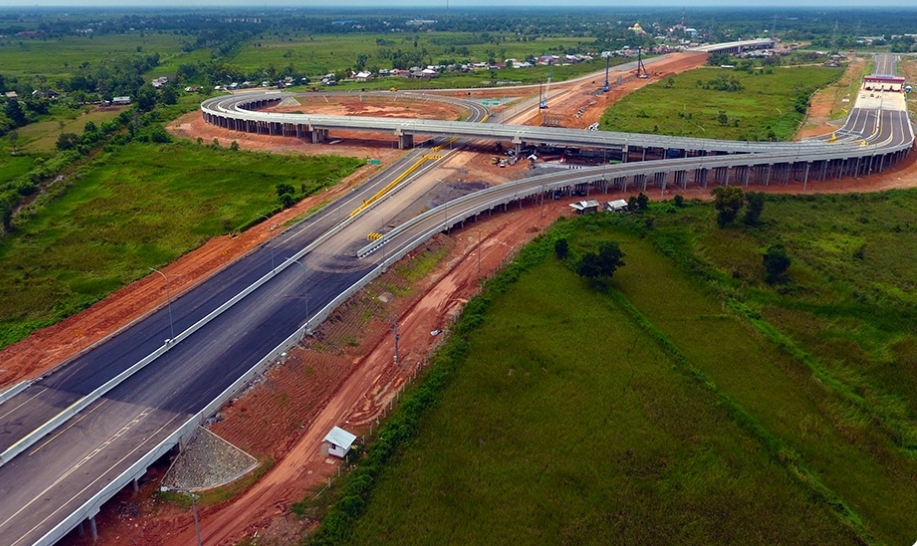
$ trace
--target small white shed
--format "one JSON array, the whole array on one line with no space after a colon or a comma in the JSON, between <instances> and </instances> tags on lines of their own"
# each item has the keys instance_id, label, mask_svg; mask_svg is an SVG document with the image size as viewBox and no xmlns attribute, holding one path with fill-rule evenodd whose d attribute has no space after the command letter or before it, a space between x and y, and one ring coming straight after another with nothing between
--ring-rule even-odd
<instances>
[{"instance_id":1,"label":"small white shed","mask_svg":"<svg viewBox=\"0 0 917 546\"><path fill-rule=\"evenodd\" d=\"M628 206L628 202L623 199L617 199L619 200L610 201L606 203L605 207L607 211L614 212L623 212L627 210Z\"/></svg>"},{"instance_id":2,"label":"small white shed","mask_svg":"<svg viewBox=\"0 0 917 546\"><path fill-rule=\"evenodd\" d=\"M569 205L577 214L591 214L597 212L600 205L599 201L593 200L585 200L583 201L576 202Z\"/></svg>"},{"instance_id":3,"label":"small white shed","mask_svg":"<svg viewBox=\"0 0 917 546\"><path fill-rule=\"evenodd\" d=\"M323 441L328 444L327 448L329 454L343 459L347 454L356 438L355 435L339 427L335 426L326 436Z\"/></svg>"}]
</instances>

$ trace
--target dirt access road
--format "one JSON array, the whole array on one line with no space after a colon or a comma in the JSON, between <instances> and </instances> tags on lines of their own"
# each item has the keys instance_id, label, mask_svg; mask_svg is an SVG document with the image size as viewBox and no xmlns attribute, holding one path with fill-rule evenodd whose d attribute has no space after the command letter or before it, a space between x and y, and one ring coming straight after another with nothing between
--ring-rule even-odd
<instances>
[{"instance_id":1,"label":"dirt access road","mask_svg":"<svg viewBox=\"0 0 917 546\"><path fill-rule=\"evenodd\" d=\"M273 368L264 381L222 411L222 420L211 429L274 467L237 499L201 508L205 544L229 544L252 535L290 545L313 523L290 516L288 507L327 479L337 468L320 453L316 445L333 423L362 434L382 411L441 338L429 336L431 330L443 328L477 290L479 279L494 272L504 260L558 217L568 213L566 204L558 201L545 208L544 217L537 206L515 210L432 241L421 256L443 255L435 271L414 282L395 268L350 301L322 327L307 347L291 352L285 365ZM154 495L156 468L138 496L126 491L100 514L101 545L195 545L191 512L161 501ZM219 237L166 268L167 274L180 274L185 289L276 233L269 228L328 200L369 175L364 171L356 174L342 186L311 199L235 238ZM229 132L200 123L197 112L175 122L172 133L189 138L219 139L224 146L236 139L242 148L276 150L281 152L334 153L391 160L400 153L391 148L391 137L348 139L336 146L316 145L288 138ZM83 313L95 313L99 334L129 322L155 305L164 303L165 294L154 278L148 276ZM891 187L911 187L917 182L912 159L892 171L864 179L807 185L808 192L874 191ZM675 55L669 64L651 65L656 75L649 80L635 80L602 97L602 105L589 106L582 117L566 116L570 127L584 127L598 120L604 107L620 96L661 77L698 65ZM80 334L89 329L82 314L51 329L55 332L31 348L46 347L50 364L78 348ZM497 182L514 174L490 166L485 157L455 165L453 176ZM596 98L588 93L592 86L584 83L553 98L551 112L574 111ZM393 366L390 317L398 316L403 354L402 366ZM758 190L792 193L802 192L801 183ZM709 198L708 190L696 188L681 192L685 197ZM478 270L478 229L483 239L480 274ZM540 124L541 111L531 110L527 121ZM66 544L90 544L87 539L72 538ZM29 374L27 357L22 377ZM34 364L31 373L44 369Z\"/></svg>"}]
</instances>

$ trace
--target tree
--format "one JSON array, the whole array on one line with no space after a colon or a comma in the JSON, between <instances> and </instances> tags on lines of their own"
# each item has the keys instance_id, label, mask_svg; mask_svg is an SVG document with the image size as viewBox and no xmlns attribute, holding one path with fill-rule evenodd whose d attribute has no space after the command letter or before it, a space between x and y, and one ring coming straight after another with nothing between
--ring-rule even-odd
<instances>
[{"instance_id":1,"label":"tree","mask_svg":"<svg viewBox=\"0 0 917 546\"><path fill-rule=\"evenodd\" d=\"M84 126L84 133L94 133L98 131L98 128L96 124L92 121L88 121Z\"/></svg>"},{"instance_id":2,"label":"tree","mask_svg":"<svg viewBox=\"0 0 917 546\"><path fill-rule=\"evenodd\" d=\"M568 256L569 252L569 243L565 238L561 238L556 241L554 246L554 250L557 258L563 260Z\"/></svg>"},{"instance_id":3,"label":"tree","mask_svg":"<svg viewBox=\"0 0 917 546\"><path fill-rule=\"evenodd\" d=\"M12 153L15 154L17 151L17 146L19 135L17 131L12 130L7 134L10 145L12 149Z\"/></svg>"},{"instance_id":4,"label":"tree","mask_svg":"<svg viewBox=\"0 0 917 546\"><path fill-rule=\"evenodd\" d=\"M28 122L18 100L12 99L14 100L8 100L4 111L6 115L15 127L21 127L27 124Z\"/></svg>"},{"instance_id":5,"label":"tree","mask_svg":"<svg viewBox=\"0 0 917 546\"><path fill-rule=\"evenodd\" d=\"M177 103L177 95L173 86L167 86L162 89L161 96L161 100L163 104L168 105L173 105Z\"/></svg>"},{"instance_id":6,"label":"tree","mask_svg":"<svg viewBox=\"0 0 917 546\"><path fill-rule=\"evenodd\" d=\"M157 143L163 144L171 142L171 136L165 129L161 127L156 127L151 133L150 137L152 142Z\"/></svg>"},{"instance_id":7,"label":"tree","mask_svg":"<svg viewBox=\"0 0 917 546\"><path fill-rule=\"evenodd\" d=\"M750 192L746 194L747 208L743 220L745 224L752 225L756 225L759 223L761 212L762 214L765 202L765 195L760 192Z\"/></svg>"},{"instance_id":8,"label":"tree","mask_svg":"<svg viewBox=\"0 0 917 546\"><path fill-rule=\"evenodd\" d=\"M56 145L57 149L62 150L69 150L75 148L79 142L79 137L74 133L62 133L57 140Z\"/></svg>"},{"instance_id":9,"label":"tree","mask_svg":"<svg viewBox=\"0 0 917 546\"><path fill-rule=\"evenodd\" d=\"M289 208L295 203L295 199L291 193L284 193L279 196L281 204L285 208Z\"/></svg>"},{"instance_id":10,"label":"tree","mask_svg":"<svg viewBox=\"0 0 917 546\"><path fill-rule=\"evenodd\" d=\"M233 151L238 151L239 149L239 145L237 141L233 140L230 145L230 150Z\"/></svg>"},{"instance_id":11,"label":"tree","mask_svg":"<svg viewBox=\"0 0 917 546\"><path fill-rule=\"evenodd\" d=\"M157 96L156 90L151 85L143 85L137 92L137 105L140 110L146 112L151 110L156 106Z\"/></svg>"},{"instance_id":12,"label":"tree","mask_svg":"<svg viewBox=\"0 0 917 546\"><path fill-rule=\"evenodd\" d=\"M763 262L766 272L766 280L770 285L785 280L785 274L791 264L791 260L787 254L785 247L781 244L777 243L768 248L763 257Z\"/></svg>"},{"instance_id":13,"label":"tree","mask_svg":"<svg viewBox=\"0 0 917 546\"><path fill-rule=\"evenodd\" d=\"M649 197L642 192L640 192L636 199L639 210L643 211L648 209Z\"/></svg>"},{"instance_id":14,"label":"tree","mask_svg":"<svg viewBox=\"0 0 917 546\"><path fill-rule=\"evenodd\" d=\"M720 186L715 188L711 193L714 198L714 208L718 211L717 220L718 225L722 228L736 219L745 203L745 199L744 192L741 187L735 186L730 186L724 187Z\"/></svg>"},{"instance_id":15,"label":"tree","mask_svg":"<svg viewBox=\"0 0 917 546\"><path fill-rule=\"evenodd\" d=\"M680 194L676 194L674 197L674 203L676 207L680 208L684 206L684 197Z\"/></svg>"},{"instance_id":16,"label":"tree","mask_svg":"<svg viewBox=\"0 0 917 546\"><path fill-rule=\"evenodd\" d=\"M4 231L8 232L12 231L12 209L9 203L5 201L0 201L0 222L2 222L2 227Z\"/></svg>"},{"instance_id":17,"label":"tree","mask_svg":"<svg viewBox=\"0 0 917 546\"><path fill-rule=\"evenodd\" d=\"M594 280L611 278L615 271L620 267L625 265L622 259L625 255L620 249L618 243L614 242L606 242L601 245L598 252L590 252L585 254L580 260L577 265L577 273L581 276Z\"/></svg>"}]
</instances>

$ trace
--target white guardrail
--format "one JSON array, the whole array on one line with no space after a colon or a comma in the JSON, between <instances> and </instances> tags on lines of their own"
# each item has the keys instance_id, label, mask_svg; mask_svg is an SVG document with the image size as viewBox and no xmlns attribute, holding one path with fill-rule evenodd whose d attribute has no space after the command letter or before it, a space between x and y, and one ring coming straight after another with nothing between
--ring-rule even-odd
<instances>
[{"instance_id":1,"label":"white guardrail","mask_svg":"<svg viewBox=\"0 0 917 546\"><path fill-rule=\"evenodd\" d=\"M36 542L35 545L52 545L82 521L98 513L102 505L133 480L143 475L148 467L213 414L254 378L266 366L279 356L297 344L317 325L324 321L338 306L381 274L392 261L391 257L372 270L311 317L307 322L251 368L215 399L154 448ZM0 464L5 463L46 435L52 430L92 403L146 365L259 287L329 238L338 233L359 217L355 216L343 221L254 283L176 337L170 344L165 345L89 395L78 401L37 429L28 445L24 445L25 438L0 455ZM19 388L19 393L26 388L27 384ZM410 180L421 173L404 180ZM395 190L406 184L402 183Z\"/></svg>"},{"instance_id":2,"label":"white guardrail","mask_svg":"<svg viewBox=\"0 0 917 546\"><path fill-rule=\"evenodd\" d=\"M640 164L621 164L605 167L591 167L565 173L555 173L528 178L489 188L463 196L433 208L409 220L387 233L383 237L364 246L357 251L357 258L366 257L391 241L394 237L433 216L442 215L448 209L453 209L453 215L421 235L421 241L431 236L471 217L494 207L574 184L581 184L595 181L597 177L605 176L610 179L622 176L630 176L638 172L649 176L656 173L678 170L675 165L679 163L684 164L684 169L729 167L755 160L751 163L789 163L812 160L797 158L793 155L775 156L748 156L713 156L705 158L689 158L659 161L654 161L652 165ZM456 206L473 199L478 199L484 194L508 192L504 196L490 200L472 209L456 210ZM831 158L835 160L836 156L832 154L818 160ZM410 251L419 244L412 241Z\"/></svg>"},{"instance_id":3,"label":"white guardrail","mask_svg":"<svg viewBox=\"0 0 917 546\"><path fill-rule=\"evenodd\" d=\"M491 188L461 197L450 203L454 206L487 193L514 188L516 192L466 210L419 234L333 300L199 412L75 511L34 544L44 546L53 544L83 520L95 515L103 504L134 479L144 474L149 465L172 448L253 379L266 366L280 355L301 341L314 325L322 322L337 306L384 272L388 265L399 260L434 234L483 211L554 188L590 181L606 167L597 167L578 171L560 180L538 184L537 180L529 179ZM131 375L181 341L272 278L281 271L351 223L359 216L346 219L254 283L147 357L65 410L32 434L42 433L31 440L30 445L86 407ZM445 210L449 203L445 203L399 226L378 241L359 249L358 256L363 257L376 250L403 231ZM9 453L15 448L17 454L29 446L21 447L22 439L0 456L0 464L7 462ZM667 166L655 170L670 170L677 159L664 162ZM790 159L790 155L771 158L771 160ZM558 175L546 175L535 179L547 179Z\"/></svg>"},{"instance_id":4,"label":"white guardrail","mask_svg":"<svg viewBox=\"0 0 917 546\"><path fill-rule=\"evenodd\" d=\"M355 219L349 218L322 235L305 248L280 264L269 273L263 276L216 309L182 332L152 353L87 395L81 398L8 448L0 454L0 466L4 465L70 419L98 400L108 392L139 371L211 321L281 272L293 262L306 255L316 247L351 223ZM18 391L20 392L29 386L25 385Z\"/></svg>"},{"instance_id":5,"label":"white guardrail","mask_svg":"<svg viewBox=\"0 0 917 546\"><path fill-rule=\"evenodd\" d=\"M298 344L311 329L322 322L341 304L385 271L388 264L402 257L404 253L389 258L371 271L328 304L251 368L204 408L192 417L135 463L103 487L104 488L33 544L36 546L51 546L75 527L82 521L97 514L103 504L134 480L142 476L153 463L191 433L254 379L266 367L291 348Z\"/></svg>"},{"instance_id":6,"label":"white guardrail","mask_svg":"<svg viewBox=\"0 0 917 546\"><path fill-rule=\"evenodd\" d=\"M1 392L0 393L0 404L2 404L11 398L23 391L31 385L33 381L23 381L8 388Z\"/></svg>"}]
</instances>

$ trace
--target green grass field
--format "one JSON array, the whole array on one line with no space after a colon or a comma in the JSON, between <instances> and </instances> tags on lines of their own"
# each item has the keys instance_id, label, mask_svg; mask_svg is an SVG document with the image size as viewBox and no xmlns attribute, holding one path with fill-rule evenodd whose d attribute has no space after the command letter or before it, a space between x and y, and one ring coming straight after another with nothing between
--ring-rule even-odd
<instances>
[{"instance_id":1,"label":"green grass field","mask_svg":"<svg viewBox=\"0 0 917 546\"><path fill-rule=\"evenodd\" d=\"M143 33L139 32L124 34L109 34L97 36L69 36L54 40L10 39L0 42L0 56L3 60L0 70L6 76L41 76L47 79L48 85L55 86L57 78L73 76L83 62L88 62L92 67L105 62L141 54L159 53L164 60L180 55L181 42L185 37L168 34Z\"/></svg>"},{"instance_id":2,"label":"green grass field","mask_svg":"<svg viewBox=\"0 0 917 546\"><path fill-rule=\"evenodd\" d=\"M69 316L156 267L169 262L229 228L234 229L278 208L275 186L281 182L294 186L298 196L304 184L309 195L351 173L359 164L359 160L334 156L306 157L212 150L207 146L183 143L159 146L134 144L101 155L69 178L70 188L60 183L51 189L60 196L45 195L35 215L20 222L18 231L0 239L0 290L4 295L0 303L0 347L16 341L33 330Z\"/></svg>"},{"instance_id":3,"label":"green grass field","mask_svg":"<svg viewBox=\"0 0 917 546\"><path fill-rule=\"evenodd\" d=\"M917 191L878 194L768 198L761 225L717 229L711 205L697 202L678 210L664 203L651 207L652 228L643 217L605 216L560 223L549 237L566 236L577 254L608 240L620 241L627 265L615 274L609 294L592 291L551 256L502 294L494 294L481 323L462 349L453 379L414 436L382 475L356 528L354 543L488 543L505 540L526 543L837 543L910 544L917 533L913 512L917 509L915 444L917 333L913 329L917 300L911 295L916 253ZM784 242L793 260L788 283L772 287L763 281L762 251L775 240Z\"/></svg>"},{"instance_id":4,"label":"green grass field","mask_svg":"<svg viewBox=\"0 0 917 546\"><path fill-rule=\"evenodd\" d=\"M82 135L87 122L93 121L97 126L117 116L128 107L111 107L103 109L92 109L88 108L77 110L68 110L65 114L50 116L48 120L29 124L17 130L20 136L18 144L26 153L45 154L54 152L58 138L61 133L74 133L78 135ZM3 173L2 179L7 178L7 173ZM62 128L60 122L64 123Z\"/></svg>"},{"instance_id":5,"label":"green grass field","mask_svg":"<svg viewBox=\"0 0 917 546\"><path fill-rule=\"evenodd\" d=\"M475 33L439 32L435 33L399 34L374 34L306 35L291 36L285 40L252 40L229 62L245 71L263 68L272 65L279 69L289 64L310 75L322 75L329 72L355 67L359 55L366 55L366 67L391 68L391 61L384 52L424 53L421 60L423 65L436 64L448 59L487 61L490 56L500 63L509 57L523 60L529 55L555 54L563 56L563 51L557 48L572 48L593 43L594 39L559 37L542 38L531 42L517 42L513 34L492 33L499 43L474 43L480 39Z\"/></svg>"},{"instance_id":6,"label":"green grass field","mask_svg":"<svg viewBox=\"0 0 917 546\"><path fill-rule=\"evenodd\" d=\"M421 425L420 432L382 477L356 530L354 544L625 544L798 543L855 544L851 533L839 525L829 506L813 497L767 449L725 411L720 400L683 372L679 363L634 322L628 311L590 289L552 257L519 279L505 294L495 296L480 328L470 336L466 354L445 394ZM628 268L639 268L641 259L628 260ZM630 241L626 253L645 243Z\"/></svg>"},{"instance_id":7,"label":"green grass field","mask_svg":"<svg viewBox=\"0 0 917 546\"><path fill-rule=\"evenodd\" d=\"M737 140L790 140L804 117L793 109L799 89L813 91L840 79L844 68L804 67L773 68L772 73L747 73L717 68L702 68L673 76L671 84L666 80L654 83L623 98L608 109L601 119L601 128L605 130ZM737 79L745 89L738 91L723 91L703 88L698 82L705 84L719 76ZM726 118L720 117L721 110Z\"/></svg>"},{"instance_id":8,"label":"green grass field","mask_svg":"<svg viewBox=\"0 0 917 546\"><path fill-rule=\"evenodd\" d=\"M321 89L338 90L360 89L385 90L395 86L398 90L420 89L441 89L487 87L497 87L505 85L539 84L546 82L550 73L553 81L562 81L586 74L605 70L605 63L597 60L574 65L550 67L544 66L522 69L498 69L491 75L490 71L479 71L471 73L446 72L433 79L415 79L400 77L386 77L366 82L342 82L333 87ZM628 59L616 59L612 65L623 64ZM596 77L597 88L601 86L601 77Z\"/></svg>"}]
</instances>

